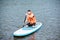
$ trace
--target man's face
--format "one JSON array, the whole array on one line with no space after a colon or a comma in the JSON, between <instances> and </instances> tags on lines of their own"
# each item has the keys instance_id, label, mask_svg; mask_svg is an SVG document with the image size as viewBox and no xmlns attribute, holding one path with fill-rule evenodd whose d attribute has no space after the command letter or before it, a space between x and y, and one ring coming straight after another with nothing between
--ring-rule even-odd
<instances>
[{"instance_id":1,"label":"man's face","mask_svg":"<svg viewBox=\"0 0 60 40\"><path fill-rule=\"evenodd\" d=\"M28 12L29 16L31 13L32 12Z\"/></svg>"}]
</instances>

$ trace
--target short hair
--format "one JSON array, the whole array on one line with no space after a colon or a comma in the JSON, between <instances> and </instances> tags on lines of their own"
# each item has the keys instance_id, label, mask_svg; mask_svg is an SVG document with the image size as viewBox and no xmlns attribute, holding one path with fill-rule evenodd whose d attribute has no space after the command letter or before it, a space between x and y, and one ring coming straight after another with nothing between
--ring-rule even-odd
<instances>
[{"instance_id":1,"label":"short hair","mask_svg":"<svg viewBox=\"0 0 60 40\"><path fill-rule=\"evenodd\" d=\"M29 13L31 10L28 10Z\"/></svg>"}]
</instances>

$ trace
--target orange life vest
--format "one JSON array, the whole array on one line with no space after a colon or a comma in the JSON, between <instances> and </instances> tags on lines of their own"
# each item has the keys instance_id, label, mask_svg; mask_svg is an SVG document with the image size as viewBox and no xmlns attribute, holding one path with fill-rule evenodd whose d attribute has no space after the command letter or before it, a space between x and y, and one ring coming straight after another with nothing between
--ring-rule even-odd
<instances>
[{"instance_id":1,"label":"orange life vest","mask_svg":"<svg viewBox=\"0 0 60 40\"><path fill-rule=\"evenodd\" d=\"M29 15L27 15L27 22L29 22L31 24L36 23L36 19L34 15L32 13Z\"/></svg>"}]
</instances>

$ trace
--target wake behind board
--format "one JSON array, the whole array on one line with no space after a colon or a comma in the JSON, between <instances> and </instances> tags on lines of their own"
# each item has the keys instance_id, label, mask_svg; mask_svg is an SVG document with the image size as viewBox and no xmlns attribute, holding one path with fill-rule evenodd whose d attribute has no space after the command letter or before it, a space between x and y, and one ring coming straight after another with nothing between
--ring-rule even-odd
<instances>
[{"instance_id":1,"label":"wake behind board","mask_svg":"<svg viewBox=\"0 0 60 40\"><path fill-rule=\"evenodd\" d=\"M40 28L41 28L42 24L43 23L37 22L35 26L35 27L30 26L32 27L26 27L26 26L18 30L13 33L14 36L25 36L30 34L36 31Z\"/></svg>"}]
</instances>

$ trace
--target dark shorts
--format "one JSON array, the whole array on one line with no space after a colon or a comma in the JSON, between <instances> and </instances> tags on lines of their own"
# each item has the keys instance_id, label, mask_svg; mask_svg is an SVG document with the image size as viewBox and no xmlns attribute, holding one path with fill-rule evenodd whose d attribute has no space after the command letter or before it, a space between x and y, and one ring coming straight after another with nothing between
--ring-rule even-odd
<instances>
[{"instance_id":1,"label":"dark shorts","mask_svg":"<svg viewBox=\"0 0 60 40\"><path fill-rule=\"evenodd\" d=\"M34 24L34 27L36 23L30 24L31 23L27 23L28 26L33 26Z\"/></svg>"}]
</instances>

